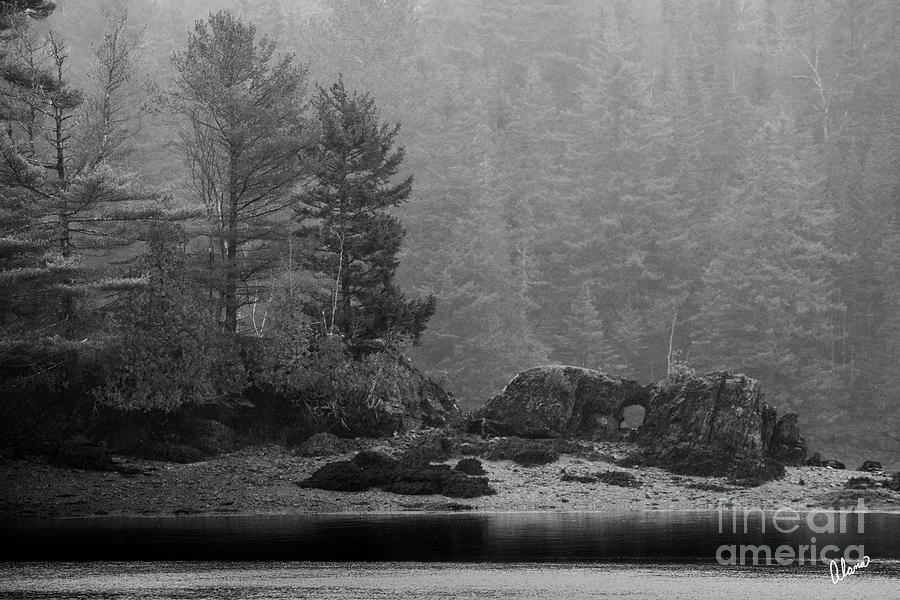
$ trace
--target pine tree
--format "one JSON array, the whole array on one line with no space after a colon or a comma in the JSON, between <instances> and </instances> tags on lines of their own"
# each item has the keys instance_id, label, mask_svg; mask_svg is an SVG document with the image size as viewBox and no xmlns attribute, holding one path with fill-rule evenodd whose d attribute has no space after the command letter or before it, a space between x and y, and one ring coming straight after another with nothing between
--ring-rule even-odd
<instances>
[{"instance_id":1,"label":"pine tree","mask_svg":"<svg viewBox=\"0 0 900 600\"><path fill-rule=\"evenodd\" d=\"M42 19L53 9L52 4L44 2L3 2L0 11L2 75L0 102L3 131L0 135L0 248L0 379L3 391L8 391L8 386L18 384L22 378L51 369L58 363L42 349L48 340L58 333L58 316L44 305L49 304L57 286L73 274L75 265L53 253L53 232L45 217L50 207L50 199L44 191L46 171L34 158L32 145L14 137L14 129L23 113L18 101L23 90L43 81L52 90L52 79L48 71L32 68L21 61L15 46L22 32L27 29L26 13ZM34 302L39 297L45 298L43 303Z\"/></svg>"},{"instance_id":2,"label":"pine tree","mask_svg":"<svg viewBox=\"0 0 900 600\"><path fill-rule=\"evenodd\" d=\"M405 155L403 147L393 148L400 127L381 123L379 113L371 96L347 91L340 80L328 88L321 88L314 104L321 136L315 154L315 181L297 200L298 235L309 241L311 248L304 256L304 265L323 279L323 286L313 294L306 312L322 324L327 334L340 333L352 344L358 346L393 335L409 336L417 342L435 308L434 297L408 301L393 282L404 232L399 219L386 211L407 201L412 189L412 176L393 183Z\"/></svg>"},{"instance_id":3,"label":"pine tree","mask_svg":"<svg viewBox=\"0 0 900 600\"><path fill-rule=\"evenodd\" d=\"M255 26L222 11L196 23L188 38L187 49L175 53L171 59L178 76L162 101L176 117L181 152L192 170L192 190L208 214L208 257L211 285L217 294L223 326L229 331L237 332L240 308L256 301L258 288L265 273L278 262L279 244L285 237L283 213L296 186L306 177L305 152L311 139L303 115L307 69L294 64L292 55L275 59L275 44L265 36L257 39Z\"/></svg>"},{"instance_id":4,"label":"pine tree","mask_svg":"<svg viewBox=\"0 0 900 600\"><path fill-rule=\"evenodd\" d=\"M605 331L605 327L595 306L592 292L589 285L584 284L572 300L564 320L565 328L556 344L557 352L565 357L565 363L617 373L621 372L622 366L611 347Z\"/></svg>"}]
</instances>

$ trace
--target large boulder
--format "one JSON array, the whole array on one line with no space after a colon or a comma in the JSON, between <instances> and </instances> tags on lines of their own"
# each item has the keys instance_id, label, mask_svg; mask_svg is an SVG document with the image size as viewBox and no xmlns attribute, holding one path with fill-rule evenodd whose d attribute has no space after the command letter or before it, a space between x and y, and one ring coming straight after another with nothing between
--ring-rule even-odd
<instances>
[{"instance_id":1,"label":"large boulder","mask_svg":"<svg viewBox=\"0 0 900 600\"><path fill-rule=\"evenodd\" d=\"M416 430L425 427L446 427L462 417L454 397L434 381L416 368L405 358L385 351L383 367L375 377L378 381L372 381L372 387L368 390L372 397L370 401L375 413L366 416L367 425L355 433L359 435L388 435L396 431ZM376 422L381 424L381 430L371 428Z\"/></svg>"},{"instance_id":2,"label":"large boulder","mask_svg":"<svg viewBox=\"0 0 900 600\"><path fill-rule=\"evenodd\" d=\"M766 463L772 461L768 456L768 446L776 426L776 411L766 404L759 382L743 375L724 372L715 372L672 386L656 385L638 440L645 448L645 460L680 473L700 475L737 475L746 478L749 474L774 472Z\"/></svg>"},{"instance_id":3,"label":"large boulder","mask_svg":"<svg viewBox=\"0 0 900 600\"><path fill-rule=\"evenodd\" d=\"M508 383L502 392L492 398L470 418L468 428L470 432L484 435L517 436L525 438L574 438L617 440L622 436L620 429L626 407L636 405L646 407L650 398L648 390L637 382L612 376L595 370L571 366L556 365L533 368L520 373Z\"/></svg>"},{"instance_id":4,"label":"large boulder","mask_svg":"<svg viewBox=\"0 0 900 600\"><path fill-rule=\"evenodd\" d=\"M780 418L775 426L768 448L768 455L773 459L785 465L792 466L802 466L807 458L807 443L801 434L797 423L799 415L795 413L787 413Z\"/></svg>"}]
</instances>

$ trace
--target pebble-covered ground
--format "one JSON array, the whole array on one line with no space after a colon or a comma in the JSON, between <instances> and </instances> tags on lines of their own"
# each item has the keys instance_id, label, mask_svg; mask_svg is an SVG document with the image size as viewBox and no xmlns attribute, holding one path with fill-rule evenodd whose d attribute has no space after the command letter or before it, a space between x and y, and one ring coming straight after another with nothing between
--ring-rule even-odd
<instances>
[{"instance_id":1,"label":"pebble-covered ground","mask_svg":"<svg viewBox=\"0 0 900 600\"><path fill-rule=\"evenodd\" d=\"M595 449L605 460L592 460L563 454L557 462L537 467L522 467L510 461L483 461L491 485L498 494L463 501L439 496L404 496L376 490L350 493L301 488L296 483L327 462L352 457L354 453L327 457L306 458L280 446L251 447L195 464L178 464L149 461L130 461L141 473L126 476L117 472L84 471L52 466L39 459L0 459L0 516L13 518L141 514L263 514L317 512L353 512L435 510L521 511L526 510L570 511L674 509L687 510L727 506L775 509L782 507L803 508L856 505L858 495L863 493L868 510L900 511L900 493L883 489L859 492L843 489L846 481L860 472L808 467L789 467L783 479L748 488L729 485L726 479L681 476L656 468L624 468L610 462L628 455L636 447L623 443L595 443ZM594 482L562 481L563 470L569 475L590 475L611 470L631 473L641 484L637 488ZM396 455L409 443L409 435L398 439L365 441L362 445Z\"/></svg>"}]
</instances>

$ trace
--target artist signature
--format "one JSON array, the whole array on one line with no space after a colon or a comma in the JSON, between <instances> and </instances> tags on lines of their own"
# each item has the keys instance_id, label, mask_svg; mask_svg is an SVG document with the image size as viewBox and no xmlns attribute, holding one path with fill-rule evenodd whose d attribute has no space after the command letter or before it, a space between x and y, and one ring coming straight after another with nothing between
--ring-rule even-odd
<instances>
[{"instance_id":1,"label":"artist signature","mask_svg":"<svg viewBox=\"0 0 900 600\"><path fill-rule=\"evenodd\" d=\"M839 570L836 560L830 560L830 574L833 584L836 584L849 576L854 574L858 568L864 568L868 566L871 560L869 556L863 556L862 560L853 566L848 567L845 562L844 558L840 558L840 568Z\"/></svg>"}]
</instances>

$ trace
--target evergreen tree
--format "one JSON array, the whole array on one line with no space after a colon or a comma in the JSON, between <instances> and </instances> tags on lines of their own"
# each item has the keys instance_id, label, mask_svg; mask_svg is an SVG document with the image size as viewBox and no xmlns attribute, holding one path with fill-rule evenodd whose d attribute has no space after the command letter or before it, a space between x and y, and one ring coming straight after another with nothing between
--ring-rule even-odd
<instances>
[{"instance_id":1,"label":"evergreen tree","mask_svg":"<svg viewBox=\"0 0 900 600\"><path fill-rule=\"evenodd\" d=\"M113 291L131 284L130 278L119 278L115 269L95 267L98 258L104 258L109 251L133 244L141 238L145 223L166 216L158 194L140 188L130 175L114 164L122 155L122 144L126 137L120 129L133 123L132 115L120 101L124 81L133 74L132 54L137 42L129 41L124 18L116 19L94 57L92 86L85 91L72 85L65 75L71 68L69 48L51 30L45 42L37 45L39 55L34 55L35 46L28 42L21 46L30 73L44 72L49 85L16 85L11 94L14 103L24 108L12 128L13 136L28 148L29 159L47 169L47 174L33 191L42 198L45 225L52 223L55 250L61 258L81 266L80 272L57 290L61 301L60 314L72 327L90 311L77 315L77 300L82 299L90 306L97 291ZM20 32L20 40L28 40L28 32Z\"/></svg>"},{"instance_id":2,"label":"evergreen tree","mask_svg":"<svg viewBox=\"0 0 900 600\"><path fill-rule=\"evenodd\" d=\"M572 300L564 322L564 333L557 339L556 350L565 363L617 373L621 372L622 366L612 348L605 332L605 327L595 306L593 293L588 285L584 284Z\"/></svg>"},{"instance_id":3,"label":"evergreen tree","mask_svg":"<svg viewBox=\"0 0 900 600\"><path fill-rule=\"evenodd\" d=\"M827 273L841 258L830 245L836 217L807 176L813 157L797 151L803 140L794 138L793 123L785 117L768 125L754 138L746 185L735 193L713 222L718 235L716 254L704 272L704 288L694 341L694 359L707 368L728 368L742 371L767 383L767 394L777 403L798 409L812 409L841 394L842 367L834 361L834 323L839 321L844 308L836 299L835 288Z\"/></svg>"},{"instance_id":4,"label":"evergreen tree","mask_svg":"<svg viewBox=\"0 0 900 600\"><path fill-rule=\"evenodd\" d=\"M49 369L60 362L46 352L45 346L59 331L56 311L46 307L58 286L75 272L73 261L64 259L53 251L53 230L46 217L51 203L45 191L46 171L33 156L32 146L13 136L14 130L22 113L20 99L23 90L43 82L52 90L52 79L48 71L36 69L21 61L15 47L23 31L27 29L26 14L41 18L46 17L54 5L44 2L3 2L0 11L2 78L0 82L0 117L3 121L3 131L0 135L0 248L0 379L4 391L24 378ZM43 296L44 302L37 305L34 300Z\"/></svg>"},{"instance_id":5,"label":"evergreen tree","mask_svg":"<svg viewBox=\"0 0 900 600\"><path fill-rule=\"evenodd\" d=\"M185 241L176 228L161 225L153 228L148 250L135 265L136 271L144 274L141 285L129 291L115 306L112 330L119 338L116 354L108 368L106 380L96 393L100 402L126 410L173 412L185 406L221 402L243 390L245 383L244 370L232 339L218 328L214 312L203 298L203 292L190 281L184 246Z\"/></svg>"},{"instance_id":6,"label":"evergreen tree","mask_svg":"<svg viewBox=\"0 0 900 600\"><path fill-rule=\"evenodd\" d=\"M112 295L140 284L140 278L127 276L120 267L107 260L111 251L133 245L142 238L143 225L166 216L156 194L142 190L127 175L113 164L121 155L123 136L120 129L132 121L120 103L122 82L133 74L131 54L136 45L127 41L126 20L118 19L96 52L94 85L86 93L70 84L65 75L70 68L70 53L57 34L52 33L44 40L18 23L13 39L16 49L7 56L15 59L17 78L8 81L4 89L10 116L4 142L3 184L10 189L3 199L2 221L11 226L3 259L4 277L23 284L9 286L10 294L4 298L5 343L16 350L16 372L47 374L66 363L63 357L77 357L108 342L100 317Z\"/></svg>"},{"instance_id":7,"label":"evergreen tree","mask_svg":"<svg viewBox=\"0 0 900 600\"><path fill-rule=\"evenodd\" d=\"M217 293L222 324L227 331L237 332L240 308L256 301L262 277L278 262L279 242L285 238L283 213L295 188L306 176L305 153L310 139L303 113L307 69L294 64L292 55L275 60L275 44L265 36L257 39L255 26L222 11L196 23L188 38L187 48L174 54L171 61L178 75L163 101L176 117L181 151L191 170L192 191L208 214L208 259L212 289Z\"/></svg>"},{"instance_id":8,"label":"evergreen tree","mask_svg":"<svg viewBox=\"0 0 900 600\"><path fill-rule=\"evenodd\" d=\"M393 282L404 232L399 220L386 211L405 202L411 193L412 175L395 183L394 178L401 166L406 151L393 145L400 127L381 123L377 108L369 95L348 92L341 79L329 88L321 88L314 102L320 135L315 154L315 182L297 198L298 235L309 241L310 247L304 258L304 266L323 278L323 286L314 292L307 309L311 317L322 323L327 334L339 333L356 346L393 335L405 335L417 342L435 308L434 298L430 296L422 300L407 300Z\"/></svg>"}]
</instances>

